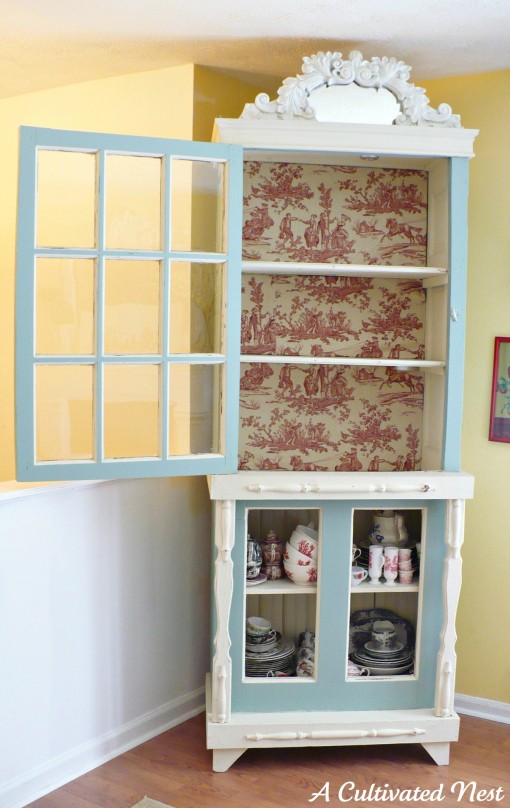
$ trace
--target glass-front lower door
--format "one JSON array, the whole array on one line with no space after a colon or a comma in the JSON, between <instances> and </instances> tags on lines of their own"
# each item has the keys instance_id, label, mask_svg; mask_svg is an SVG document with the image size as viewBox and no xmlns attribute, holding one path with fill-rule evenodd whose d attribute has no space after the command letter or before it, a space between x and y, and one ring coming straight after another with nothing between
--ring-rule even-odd
<instances>
[{"instance_id":1,"label":"glass-front lower door","mask_svg":"<svg viewBox=\"0 0 510 808\"><path fill-rule=\"evenodd\" d=\"M444 546L444 503L384 502L370 501L361 503L321 501L302 503L291 502L244 502L236 505L236 538L233 554L235 571L233 600L229 628L232 641L232 710L239 711L375 710L434 706L436 663L442 619L442 585ZM382 567L373 567L374 558L382 556Z\"/></svg>"}]
</instances>

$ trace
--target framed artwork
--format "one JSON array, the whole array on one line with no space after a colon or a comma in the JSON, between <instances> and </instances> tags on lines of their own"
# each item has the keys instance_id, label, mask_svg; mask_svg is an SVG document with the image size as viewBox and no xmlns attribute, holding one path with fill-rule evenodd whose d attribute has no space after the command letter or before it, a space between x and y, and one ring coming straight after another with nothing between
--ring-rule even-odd
<instances>
[{"instance_id":1,"label":"framed artwork","mask_svg":"<svg viewBox=\"0 0 510 808\"><path fill-rule=\"evenodd\" d=\"M510 337L496 337L495 339L490 421L489 440L505 442L510 442Z\"/></svg>"}]
</instances>

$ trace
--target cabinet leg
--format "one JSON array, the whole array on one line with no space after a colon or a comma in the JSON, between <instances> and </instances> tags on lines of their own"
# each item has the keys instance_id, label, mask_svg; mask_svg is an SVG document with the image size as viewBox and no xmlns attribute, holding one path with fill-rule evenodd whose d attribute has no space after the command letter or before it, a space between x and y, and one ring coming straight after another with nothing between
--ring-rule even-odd
<instances>
[{"instance_id":1,"label":"cabinet leg","mask_svg":"<svg viewBox=\"0 0 510 808\"><path fill-rule=\"evenodd\" d=\"M229 748L225 749L213 749L213 772L226 772L230 767L246 750L246 748Z\"/></svg>"},{"instance_id":2,"label":"cabinet leg","mask_svg":"<svg viewBox=\"0 0 510 808\"><path fill-rule=\"evenodd\" d=\"M449 765L450 742L433 742L431 743L422 743L423 748L427 751L437 765Z\"/></svg>"}]
</instances>

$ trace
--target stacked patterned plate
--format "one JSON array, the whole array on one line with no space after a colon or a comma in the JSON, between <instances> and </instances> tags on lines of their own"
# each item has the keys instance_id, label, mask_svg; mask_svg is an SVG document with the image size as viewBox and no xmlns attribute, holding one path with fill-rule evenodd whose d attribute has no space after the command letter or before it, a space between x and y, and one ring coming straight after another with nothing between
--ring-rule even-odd
<instances>
[{"instance_id":1,"label":"stacked patterned plate","mask_svg":"<svg viewBox=\"0 0 510 808\"><path fill-rule=\"evenodd\" d=\"M393 643L390 647L383 649L376 643L370 641L365 643L363 647L351 655L351 659L358 665L369 670L371 675L380 676L393 676L411 672L414 664L413 653L405 649L403 644L398 642Z\"/></svg>"},{"instance_id":2,"label":"stacked patterned plate","mask_svg":"<svg viewBox=\"0 0 510 808\"><path fill-rule=\"evenodd\" d=\"M246 645L245 662L245 672L246 676L255 677L265 677L275 675L295 675L295 645L293 641L282 637L280 633L276 631L276 641L265 648L263 644L259 645L259 650L249 650L254 647Z\"/></svg>"}]
</instances>

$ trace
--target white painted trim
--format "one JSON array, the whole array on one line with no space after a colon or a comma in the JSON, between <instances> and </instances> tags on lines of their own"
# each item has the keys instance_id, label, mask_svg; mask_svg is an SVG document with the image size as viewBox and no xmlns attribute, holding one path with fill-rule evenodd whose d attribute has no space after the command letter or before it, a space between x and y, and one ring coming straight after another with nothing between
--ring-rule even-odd
<instances>
[{"instance_id":1,"label":"white painted trim","mask_svg":"<svg viewBox=\"0 0 510 808\"><path fill-rule=\"evenodd\" d=\"M21 808L76 778L185 721L203 711L205 707L205 688L202 687L170 702L58 756L27 773L4 784L0 789L0 804L5 808Z\"/></svg>"},{"instance_id":2,"label":"white painted trim","mask_svg":"<svg viewBox=\"0 0 510 808\"><path fill-rule=\"evenodd\" d=\"M473 142L479 130L461 129L444 129L428 127L399 127L388 125L320 123L307 120L219 119L215 121L213 140L223 143L240 144L246 148L300 150L304 152L322 152L387 155L440 157L445 156L473 157Z\"/></svg>"},{"instance_id":3,"label":"white painted trim","mask_svg":"<svg viewBox=\"0 0 510 808\"><path fill-rule=\"evenodd\" d=\"M510 703L502 702L485 698L456 694L455 697L455 710L459 713L497 722L510 724Z\"/></svg>"},{"instance_id":4,"label":"white painted trim","mask_svg":"<svg viewBox=\"0 0 510 808\"><path fill-rule=\"evenodd\" d=\"M235 474L213 475L208 478L211 499L227 499L260 500L261 495L267 500L278 500L284 494L286 499L300 501L318 499L326 500L351 499L373 499L376 495L380 500L403 499L469 499L473 497L474 481L473 476L463 472L337 472L262 472L239 472Z\"/></svg>"},{"instance_id":5,"label":"white painted trim","mask_svg":"<svg viewBox=\"0 0 510 808\"><path fill-rule=\"evenodd\" d=\"M66 492L83 488L100 485L111 482L113 480L77 480L67 482L67 481L55 483L20 483L16 481L9 481L0 483L0 505L6 502L21 499L27 499L33 497Z\"/></svg>"}]
</instances>

